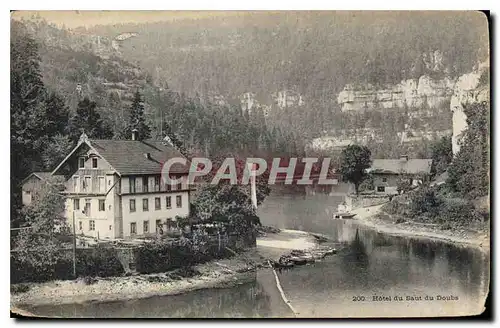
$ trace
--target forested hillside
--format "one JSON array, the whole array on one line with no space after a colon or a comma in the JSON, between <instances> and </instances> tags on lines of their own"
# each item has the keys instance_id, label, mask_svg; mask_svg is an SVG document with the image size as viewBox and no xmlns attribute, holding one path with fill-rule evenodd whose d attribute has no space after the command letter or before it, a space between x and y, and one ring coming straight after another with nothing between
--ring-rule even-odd
<instances>
[{"instance_id":1,"label":"forested hillside","mask_svg":"<svg viewBox=\"0 0 500 328\"><path fill-rule=\"evenodd\" d=\"M346 127L362 129L367 121L349 113L341 113L336 97L346 84L371 84L381 88L388 84L396 84L403 80L428 75L431 79L454 78L470 71L488 56L488 34L485 16L478 12L279 12L272 13L241 12L228 15L143 24L108 25L76 30L80 33L112 39L126 31L135 35L119 43L118 51L122 57L143 67L151 73L153 82L158 85L165 81L173 89L206 100L222 99L227 103L238 105L243 94L251 93L257 103L266 108L267 121L282 128L296 131L298 135L310 139ZM303 104L291 103L284 108L277 105L279 92L288 90L295 92L302 97ZM449 121L449 114L445 110L430 114L429 123ZM403 112L386 114L400 121L409 119ZM451 129L451 124L445 127L440 123L429 128L433 131ZM376 125L380 113L363 115ZM431 57L438 52L439 58Z\"/></svg>"},{"instance_id":2,"label":"forested hillside","mask_svg":"<svg viewBox=\"0 0 500 328\"><path fill-rule=\"evenodd\" d=\"M213 156L230 153L247 154L300 154L308 140L337 131L351 135L367 135L367 129L384 132L371 137L372 154L389 157L404 150L399 146L397 134L408 125L422 130L441 131L451 128L450 112L446 106L432 111L422 108L424 114L409 118L410 108L353 113L340 113L337 96L347 83L372 84L376 86L398 83L402 80L427 75L433 78L456 77L469 71L488 56L486 17L478 12L429 13L310 12L236 13L229 15L142 24L109 25L68 30L41 20L11 21L11 109L13 120L13 147L21 155L13 163L17 181L33 170L48 170L83 130L90 129L95 137L127 138L131 125L131 113L141 106L152 138L163 138L166 134L189 153ZM242 94L257 102L256 110L243 110ZM429 145L421 144L409 150L424 156L429 153ZM439 64L428 66L429 53L440 53ZM50 134L43 130L46 123L49 127Z\"/></svg>"},{"instance_id":3,"label":"forested hillside","mask_svg":"<svg viewBox=\"0 0 500 328\"><path fill-rule=\"evenodd\" d=\"M132 128L145 128L137 125L139 115L153 138L162 139L167 135L187 156L198 154L213 157L230 153L243 156L260 154L295 155L302 150L295 143L296 137L290 132L267 126L261 117L245 114L240 109L200 102L199 98L187 96L167 88L165 82L161 88L152 83L149 75L136 66L116 56L99 56L93 50L87 38L52 26L45 21L29 22L11 21L11 36L11 186L15 210L19 200L20 181L34 171L51 171L75 144L83 131L91 138L101 139L105 138L128 139Z\"/></svg>"}]
</instances>

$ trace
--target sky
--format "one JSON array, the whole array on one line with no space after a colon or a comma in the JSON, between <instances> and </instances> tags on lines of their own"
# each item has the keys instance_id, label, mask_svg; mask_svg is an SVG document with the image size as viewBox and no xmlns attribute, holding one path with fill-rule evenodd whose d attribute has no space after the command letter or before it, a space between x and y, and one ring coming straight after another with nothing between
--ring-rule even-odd
<instances>
[{"instance_id":1,"label":"sky","mask_svg":"<svg viewBox=\"0 0 500 328\"><path fill-rule=\"evenodd\" d=\"M37 14L46 20L59 26L65 25L67 28L88 27L96 25L105 25L121 23L137 23L197 18L212 16L224 16L237 14L236 12L224 11L226 12L218 11L76 11L14 11L10 14L12 19L30 19Z\"/></svg>"}]
</instances>

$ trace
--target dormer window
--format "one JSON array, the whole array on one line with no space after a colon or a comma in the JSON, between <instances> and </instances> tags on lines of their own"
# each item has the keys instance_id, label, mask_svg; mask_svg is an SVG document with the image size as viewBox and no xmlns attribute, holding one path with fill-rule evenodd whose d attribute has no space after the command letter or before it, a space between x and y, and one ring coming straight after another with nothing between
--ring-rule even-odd
<instances>
[{"instance_id":1,"label":"dormer window","mask_svg":"<svg viewBox=\"0 0 500 328\"><path fill-rule=\"evenodd\" d=\"M94 169L98 167L97 160L97 158L92 158L92 168L94 168Z\"/></svg>"},{"instance_id":2,"label":"dormer window","mask_svg":"<svg viewBox=\"0 0 500 328\"><path fill-rule=\"evenodd\" d=\"M84 168L85 166L85 158L83 157L79 157L79 168Z\"/></svg>"}]
</instances>

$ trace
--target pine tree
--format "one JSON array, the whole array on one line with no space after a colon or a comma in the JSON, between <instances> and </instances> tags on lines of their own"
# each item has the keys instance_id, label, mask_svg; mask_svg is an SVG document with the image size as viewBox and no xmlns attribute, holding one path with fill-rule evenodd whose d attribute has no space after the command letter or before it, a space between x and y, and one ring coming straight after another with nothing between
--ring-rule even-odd
<instances>
[{"instance_id":1,"label":"pine tree","mask_svg":"<svg viewBox=\"0 0 500 328\"><path fill-rule=\"evenodd\" d=\"M19 183L31 172L41 168L41 152L47 144L48 140L45 130L46 122L47 124L44 102L46 92L40 70L40 58L38 52L38 45L35 41L27 32L24 26L18 22L13 22L11 32L10 54L11 60L10 82L11 136L11 175L12 213L11 217L14 222L17 217L16 213L20 205L20 192Z\"/></svg>"},{"instance_id":2,"label":"pine tree","mask_svg":"<svg viewBox=\"0 0 500 328\"><path fill-rule=\"evenodd\" d=\"M136 91L133 102L131 106L130 117L128 126L126 130L126 136L132 136L132 130L136 129L138 132L138 136L139 140L142 140L151 138L151 131L150 127L146 124L144 116L144 107L141 95L139 91Z\"/></svg>"},{"instance_id":3,"label":"pine tree","mask_svg":"<svg viewBox=\"0 0 500 328\"><path fill-rule=\"evenodd\" d=\"M71 120L71 137L73 141L77 141L82 132L86 133L88 137L98 139L106 139L111 138L113 134L111 129L101 118L96 109L97 105L96 102L92 101L87 97L86 97L78 103L76 114Z\"/></svg>"}]
</instances>

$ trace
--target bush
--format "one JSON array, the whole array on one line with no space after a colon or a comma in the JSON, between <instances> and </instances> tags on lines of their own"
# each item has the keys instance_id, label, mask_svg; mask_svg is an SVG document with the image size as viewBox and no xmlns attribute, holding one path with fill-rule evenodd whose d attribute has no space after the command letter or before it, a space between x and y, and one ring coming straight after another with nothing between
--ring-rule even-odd
<instances>
[{"instance_id":1,"label":"bush","mask_svg":"<svg viewBox=\"0 0 500 328\"><path fill-rule=\"evenodd\" d=\"M11 283L31 281L29 282L40 282L54 280L68 280L74 278L73 271L72 249L67 250L59 251L56 255L57 260L55 264L43 266L34 266L25 261L21 262L16 253L11 254ZM116 254L116 250L109 248L97 248L93 249L81 249L77 250L77 257L76 268L77 276L97 276L101 277L118 276L123 274L124 270Z\"/></svg>"},{"instance_id":2,"label":"bush","mask_svg":"<svg viewBox=\"0 0 500 328\"><path fill-rule=\"evenodd\" d=\"M431 219L435 218L439 212L442 204L442 200L438 197L435 190L427 186L423 186L414 192L410 199L409 214L413 217L423 216L427 217Z\"/></svg>"},{"instance_id":3,"label":"bush","mask_svg":"<svg viewBox=\"0 0 500 328\"><path fill-rule=\"evenodd\" d=\"M77 275L80 276L101 277L118 276L123 274L124 272L123 266L119 260L115 249L98 247L98 248L86 250L77 253Z\"/></svg>"},{"instance_id":4,"label":"bush","mask_svg":"<svg viewBox=\"0 0 500 328\"><path fill-rule=\"evenodd\" d=\"M182 237L181 239L167 242L161 241L149 243L140 248L139 248L137 260L137 271L141 273L153 273L164 272L172 269L191 265L197 262L198 259L193 249L193 245L190 240Z\"/></svg>"},{"instance_id":5,"label":"bush","mask_svg":"<svg viewBox=\"0 0 500 328\"><path fill-rule=\"evenodd\" d=\"M475 221L481 220L480 213L476 211L474 205L469 201L462 199L446 199L440 209L438 218L439 222L448 223L452 225L456 225L460 226L467 225Z\"/></svg>"},{"instance_id":6,"label":"bush","mask_svg":"<svg viewBox=\"0 0 500 328\"><path fill-rule=\"evenodd\" d=\"M20 284L15 284L10 286L10 292L13 294L23 293L28 291L30 288L30 286L26 284L22 284L22 283Z\"/></svg>"}]
</instances>

